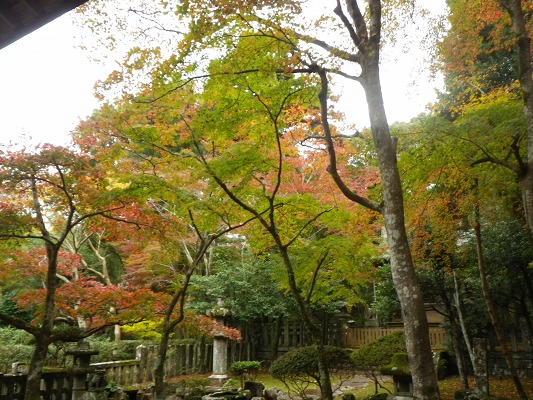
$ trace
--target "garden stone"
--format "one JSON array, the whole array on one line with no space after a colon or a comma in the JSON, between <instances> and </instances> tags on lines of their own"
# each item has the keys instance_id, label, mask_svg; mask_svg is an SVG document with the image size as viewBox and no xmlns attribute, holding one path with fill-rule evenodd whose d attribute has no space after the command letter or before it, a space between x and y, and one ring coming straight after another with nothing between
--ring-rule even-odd
<instances>
[{"instance_id":1,"label":"garden stone","mask_svg":"<svg viewBox=\"0 0 533 400\"><path fill-rule=\"evenodd\" d=\"M455 392L454 397L455 400L480 400L480 395L476 394L474 390L464 389L462 389Z\"/></svg>"},{"instance_id":2,"label":"garden stone","mask_svg":"<svg viewBox=\"0 0 533 400\"><path fill-rule=\"evenodd\" d=\"M243 396L238 393L231 391L225 391L221 392L217 392L209 394L202 396L202 400L234 400L239 398L244 399L244 396Z\"/></svg>"},{"instance_id":3,"label":"garden stone","mask_svg":"<svg viewBox=\"0 0 533 400\"><path fill-rule=\"evenodd\" d=\"M244 387L243 389L248 391L251 393L251 397L263 397L263 393L265 389L265 386L260 382L251 382L249 381L244 383Z\"/></svg>"},{"instance_id":4,"label":"garden stone","mask_svg":"<svg viewBox=\"0 0 533 400\"><path fill-rule=\"evenodd\" d=\"M264 390L264 396L266 400L278 400L278 397L283 394L281 390L279 388L275 387L272 388Z\"/></svg>"}]
</instances>

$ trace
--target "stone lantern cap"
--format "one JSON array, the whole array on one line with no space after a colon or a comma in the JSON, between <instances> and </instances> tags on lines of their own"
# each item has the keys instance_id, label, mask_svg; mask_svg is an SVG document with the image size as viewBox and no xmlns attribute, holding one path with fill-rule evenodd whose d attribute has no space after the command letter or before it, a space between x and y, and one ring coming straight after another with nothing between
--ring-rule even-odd
<instances>
[{"instance_id":1,"label":"stone lantern cap","mask_svg":"<svg viewBox=\"0 0 533 400\"><path fill-rule=\"evenodd\" d=\"M213 317L216 318L224 318L232 315L232 311L228 308L224 307L224 305L223 300L219 298L215 307L206 311L207 316Z\"/></svg>"},{"instance_id":2,"label":"stone lantern cap","mask_svg":"<svg viewBox=\"0 0 533 400\"><path fill-rule=\"evenodd\" d=\"M396 376L411 376L411 373L409 365L407 353L395 353L392 358L391 363L381 368L381 372L383 375Z\"/></svg>"},{"instance_id":3,"label":"stone lantern cap","mask_svg":"<svg viewBox=\"0 0 533 400\"><path fill-rule=\"evenodd\" d=\"M88 343L83 341L78 343L75 349L65 351L67 355L72 355L74 359L73 364L80 367L88 367L90 364L90 360L91 356L99 354L99 350L91 349Z\"/></svg>"}]
</instances>

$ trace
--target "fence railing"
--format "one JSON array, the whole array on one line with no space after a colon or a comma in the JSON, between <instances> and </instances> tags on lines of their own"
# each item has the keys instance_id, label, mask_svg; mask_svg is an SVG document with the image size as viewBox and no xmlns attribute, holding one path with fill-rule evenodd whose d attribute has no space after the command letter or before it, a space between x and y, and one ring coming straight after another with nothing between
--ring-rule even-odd
<instances>
[{"instance_id":1,"label":"fence railing","mask_svg":"<svg viewBox=\"0 0 533 400\"><path fill-rule=\"evenodd\" d=\"M41 398L44 400L70 400L72 397L72 382L71 375L64 370L51 372L44 371L42 376L41 385ZM27 374L0 374L0 400L23 400L27 381Z\"/></svg>"},{"instance_id":2,"label":"fence railing","mask_svg":"<svg viewBox=\"0 0 533 400\"><path fill-rule=\"evenodd\" d=\"M141 345L137 349L136 360L130 360L93 363L90 365L98 370L105 370L105 375L108 382L115 382L120 385L132 385L152 381L153 379L153 370L157 354L158 347ZM165 378L175 376L196 373L204 373L212 370L212 344L188 344L172 345L168 348L165 366Z\"/></svg>"}]
</instances>

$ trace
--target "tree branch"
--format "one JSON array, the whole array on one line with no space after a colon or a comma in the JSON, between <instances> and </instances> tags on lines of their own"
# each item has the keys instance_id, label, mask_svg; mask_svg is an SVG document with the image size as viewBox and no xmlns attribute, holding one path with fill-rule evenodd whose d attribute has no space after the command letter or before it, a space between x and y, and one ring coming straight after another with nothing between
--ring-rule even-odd
<instances>
[{"instance_id":1,"label":"tree branch","mask_svg":"<svg viewBox=\"0 0 533 400\"><path fill-rule=\"evenodd\" d=\"M335 183L344 195L349 199L367 208L381 213L382 209L382 205L361 196L349 189L340 176L337 167L337 161L335 147L333 141L330 127L328 117L327 94L328 90L328 81L326 69L319 70L319 75L321 79L321 90L319 94L319 98L321 107L321 115L324 132L324 138L326 142L329 159L329 164L326 171L331 175Z\"/></svg>"}]
</instances>

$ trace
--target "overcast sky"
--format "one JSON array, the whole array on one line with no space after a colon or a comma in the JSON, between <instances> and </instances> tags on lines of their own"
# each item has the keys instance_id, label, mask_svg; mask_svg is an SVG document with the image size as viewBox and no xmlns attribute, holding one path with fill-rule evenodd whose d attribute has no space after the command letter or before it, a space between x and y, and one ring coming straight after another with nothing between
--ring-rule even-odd
<instances>
[{"instance_id":1,"label":"overcast sky","mask_svg":"<svg viewBox=\"0 0 533 400\"><path fill-rule=\"evenodd\" d=\"M75 127L79 120L89 115L99 105L93 95L94 82L99 79L104 79L109 71L96 64L89 61L85 52L76 48L73 22L70 13L61 17L3 49L0 50L0 144L27 142L32 143L42 143L67 144L69 132ZM382 67L382 77L385 100L389 121L406 121L424 111L426 104L435 98L434 87L440 86L440 82L432 82L419 79L419 66L412 61L420 63L420 58L412 54L402 54L398 51L398 58ZM356 83L350 83L343 87L342 107L349 111L351 122L357 123L359 128L368 124L365 105L357 103L354 96L349 95L358 91ZM416 87L410 84L415 80L420 81ZM434 5L436 0L430 0Z\"/></svg>"},{"instance_id":2,"label":"overcast sky","mask_svg":"<svg viewBox=\"0 0 533 400\"><path fill-rule=\"evenodd\" d=\"M32 142L51 142L57 144L62 144L68 141L68 134L81 118L90 114L98 105L92 94L94 82L105 77L105 71L98 71L98 66L88 61L85 53L74 47L73 25L68 13L24 37L0 51L0 121L0 141L4 144L10 140L17 140L21 134L32 138Z\"/></svg>"}]
</instances>

